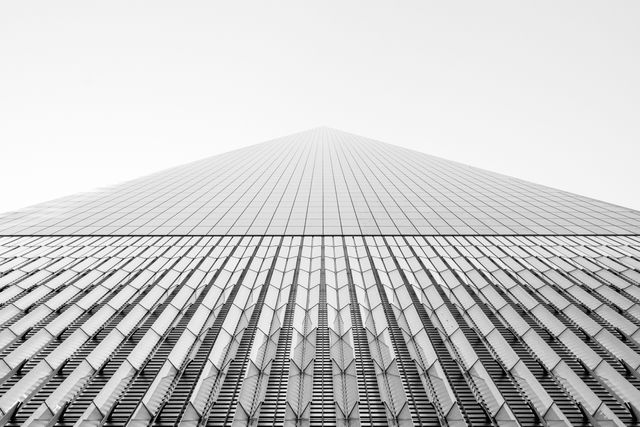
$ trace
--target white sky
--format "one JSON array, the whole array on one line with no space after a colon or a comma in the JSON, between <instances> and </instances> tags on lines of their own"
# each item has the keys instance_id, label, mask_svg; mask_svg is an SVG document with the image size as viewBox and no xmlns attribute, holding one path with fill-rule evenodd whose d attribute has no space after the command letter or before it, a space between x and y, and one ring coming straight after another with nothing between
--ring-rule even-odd
<instances>
[{"instance_id":1,"label":"white sky","mask_svg":"<svg viewBox=\"0 0 640 427\"><path fill-rule=\"evenodd\" d=\"M335 1L248 2L174 1L11 1L0 2L0 212L130 179L171 166L321 125L329 126L640 210L640 2L636 1Z\"/></svg>"}]
</instances>

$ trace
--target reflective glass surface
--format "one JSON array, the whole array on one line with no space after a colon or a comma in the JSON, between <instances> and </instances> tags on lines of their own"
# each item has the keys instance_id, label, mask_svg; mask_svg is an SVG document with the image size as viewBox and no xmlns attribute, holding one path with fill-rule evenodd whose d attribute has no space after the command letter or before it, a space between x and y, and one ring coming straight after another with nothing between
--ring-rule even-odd
<instances>
[{"instance_id":1,"label":"reflective glass surface","mask_svg":"<svg viewBox=\"0 0 640 427\"><path fill-rule=\"evenodd\" d=\"M0 233L7 235L55 234L142 235L251 235L422 234L631 234L640 232L640 213L628 209L490 172L354 135L326 128L318 128L195 162L94 192L78 194L0 216Z\"/></svg>"}]
</instances>

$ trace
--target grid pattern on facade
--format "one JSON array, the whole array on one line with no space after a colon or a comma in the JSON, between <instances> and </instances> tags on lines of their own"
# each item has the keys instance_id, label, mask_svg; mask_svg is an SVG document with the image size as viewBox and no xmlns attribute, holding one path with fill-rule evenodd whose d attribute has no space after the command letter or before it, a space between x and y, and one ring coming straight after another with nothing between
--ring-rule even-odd
<instances>
[{"instance_id":1,"label":"grid pattern on facade","mask_svg":"<svg viewBox=\"0 0 640 427\"><path fill-rule=\"evenodd\" d=\"M0 423L10 425L122 425L133 420L142 425L296 425L634 425L640 410L640 238L627 236L569 236L130 236L0 237Z\"/></svg>"},{"instance_id":2,"label":"grid pattern on facade","mask_svg":"<svg viewBox=\"0 0 640 427\"><path fill-rule=\"evenodd\" d=\"M437 158L409 150L326 128L320 128L199 161L95 192L78 194L0 216L0 234L7 235L312 235L380 235L403 234L425 235L586 234L638 234L640 230L639 212Z\"/></svg>"}]
</instances>

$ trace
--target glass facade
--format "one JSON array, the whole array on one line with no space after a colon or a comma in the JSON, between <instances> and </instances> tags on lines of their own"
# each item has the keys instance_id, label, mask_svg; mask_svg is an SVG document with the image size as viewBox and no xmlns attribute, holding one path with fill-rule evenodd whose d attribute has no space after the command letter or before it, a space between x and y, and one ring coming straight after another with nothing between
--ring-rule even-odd
<instances>
[{"instance_id":1,"label":"glass facade","mask_svg":"<svg viewBox=\"0 0 640 427\"><path fill-rule=\"evenodd\" d=\"M365 138L325 128L319 128L199 161L91 193L78 194L0 216L0 233L15 235L282 235L347 235L554 234L637 234L640 230L639 212L456 163Z\"/></svg>"},{"instance_id":2,"label":"glass facade","mask_svg":"<svg viewBox=\"0 0 640 427\"><path fill-rule=\"evenodd\" d=\"M1 216L0 225L0 425L97 426L209 426L540 425L636 425L640 414L640 213L634 211L325 128L321 128L186 165L94 193L72 196Z\"/></svg>"}]
</instances>

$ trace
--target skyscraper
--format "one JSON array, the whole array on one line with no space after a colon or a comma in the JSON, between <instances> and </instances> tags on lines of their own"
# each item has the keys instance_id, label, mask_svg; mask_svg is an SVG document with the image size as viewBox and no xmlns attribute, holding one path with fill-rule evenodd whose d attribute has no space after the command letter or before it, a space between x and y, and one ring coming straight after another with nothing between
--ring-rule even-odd
<instances>
[{"instance_id":1,"label":"skyscraper","mask_svg":"<svg viewBox=\"0 0 640 427\"><path fill-rule=\"evenodd\" d=\"M335 130L320 128L184 165L99 191L71 196L0 216L0 421L6 425L248 425L353 426L392 425L635 425L640 413L640 212L474 168Z\"/></svg>"}]
</instances>

